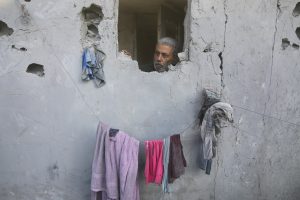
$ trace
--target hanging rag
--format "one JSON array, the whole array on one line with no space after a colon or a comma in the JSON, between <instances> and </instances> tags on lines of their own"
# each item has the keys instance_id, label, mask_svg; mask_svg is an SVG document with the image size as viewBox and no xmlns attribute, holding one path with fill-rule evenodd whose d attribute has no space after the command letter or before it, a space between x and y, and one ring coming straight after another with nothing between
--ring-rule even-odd
<instances>
[{"instance_id":1,"label":"hanging rag","mask_svg":"<svg viewBox=\"0 0 300 200\"><path fill-rule=\"evenodd\" d=\"M184 169L187 165L183 152L183 147L180 139L180 135L178 134L174 135L173 134L170 138L170 151L169 155L168 174L168 182L170 183L174 182L174 180L178 178L182 175L184 174L185 169Z\"/></svg>"},{"instance_id":2,"label":"hanging rag","mask_svg":"<svg viewBox=\"0 0 300 200\"><path fill-rule=\"evenodd\" d=\"M168 180L168 173L169 157L170 141L170 137L168 137L163 140L163 149L164 153L163 154L163 171L164 169L163 174L162 185L162 189L164 193L169 193Z\"/></svg>"},{"instance_id":3,"label":"hanging rag","mask_svg":"<svg viewBox=\"0 0 300 200\"><path fill-rule=\"evenodd\" d=\"M233 122L233 115L232 117L233 110L230 104L221 102L219 102L214 104L206 111L201 127L201 132L200 155L200 168L207 171L205 172L210 175L210 171L212 163L212 158L216 156L217 141L217 137L220 133L222 127L228 126L228 122Z\"/></svg>"},{"instance_id":4,"label":"hanging rag","mask_svg":"<svg viewBox=\"0 0 300 200\"><path fill-rule=\"evenodd\" d=\"M200 120L200 125L201 125L204 118L204 116L206 112L209 108L210 107L214 104L221 101L221 96L217 93L208 89L204 89L203 98L204 98L204 102L198 115L198 117Z\"/></svg>"},{"instance_id":5,"label":"hanging rag","mask_svg":"<svg viewBox=\"0 0 300 200\"><path fill-rule=\"evenodd\" d=\"M163 140L147 140L149 141L145 141L145 145L146 161L144 173L147 185L149 183L151 183L162 184L163 172Z\"/></svg>"},{"instance_id":6,"label":"hanging rag","mask_svg":"<svg viewBox=\"0 0 300 200\"><path fill-rule=\"evenodd\" d=\"M103 62L105 58L105 53L94 46L92 46L84 49L82 57L82 72L81 79L86 81L90 80L94 80L96 86L99 87L103 86L105 83L105 78L103 68Z\"/></svg>"},{"instance_id":7,"label":"hanging rag","mask_svg":"<svg viewBox=\"0 0 300 200\"><path fill-rule=\"evenodd\" d=\"M110 129L109 126L99 121L97 132L97 138L92 167L91 188L91 200L135 200L139 200L139 188L137 180L138 166L138 157L139 141L123 132L116 129Z\"/></svg>"}]
</instances>

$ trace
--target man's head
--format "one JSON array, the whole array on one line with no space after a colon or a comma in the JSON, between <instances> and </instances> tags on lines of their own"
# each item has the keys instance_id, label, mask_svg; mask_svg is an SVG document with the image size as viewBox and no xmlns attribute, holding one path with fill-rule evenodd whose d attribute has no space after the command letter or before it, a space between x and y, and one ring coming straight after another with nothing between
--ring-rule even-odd
<instances>
[{"instance_id":1,"label":"man's head","mask_svg":"<svg viewBox=\"0 0 300 200\"><path fill-rule=\"evenodd\" d=\"M177 44L176 40L168 37L164 37L159 40L156 46L155 52L154 55L154 67L156 71L161 72L167 71L169 70L168 66L171 64L173 64L175 65L178 60L177 54L178 52L177 48Z\"/></svg>"}]
</instances>

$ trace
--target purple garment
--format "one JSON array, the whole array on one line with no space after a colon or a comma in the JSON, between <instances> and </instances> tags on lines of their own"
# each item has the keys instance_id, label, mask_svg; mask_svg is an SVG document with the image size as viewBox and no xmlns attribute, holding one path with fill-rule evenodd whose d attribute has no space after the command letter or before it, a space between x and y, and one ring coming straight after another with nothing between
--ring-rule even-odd
<instances>
[{"instance_id":1,"label":"purple garment","mask_svg":"<svg viewBox=\"0 0 300 200\"><path fill-rule=\"evenodd\" d=\"M99 122L97 133L97 138L92 167L92 181L91 179L92 200L111 200L115 199L126 200L139 200L139 188L137 180L138 166L138 157L139 141L123 132L119 131L115 136L111 137L109 135L109 127L101 122Z\"/></svg>"},{"instance_id":2,"label":"purple garment","mask_svg":"<svg viewBox=\"0 0 300 200\"><path fill-rule=\"evenodd\" d=\"M173 183L175 179L179 178L180 176L184 174L185 168L187 165L183 152L183 148L179 134L175 134L177 135L172 135L170 138L170 146L168 170L169 183Z\"/></svg>"}]
</instances>

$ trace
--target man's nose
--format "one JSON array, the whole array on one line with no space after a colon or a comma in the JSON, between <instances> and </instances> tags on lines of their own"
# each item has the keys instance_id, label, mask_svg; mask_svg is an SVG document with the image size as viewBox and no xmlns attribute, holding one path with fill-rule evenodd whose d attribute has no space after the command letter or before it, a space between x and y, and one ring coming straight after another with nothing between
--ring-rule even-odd
<instances>
[{"instance_id":1,"label":"man's nose","mask_svg":"<svg viewBox=\"0 0 300 200\"><path fill-rule=\"evenodd\" d=\"M162 56L163 55L159 54L157 56L157 61L160 61L158 62L162 61Z\"/></svg>"}]
</instances>

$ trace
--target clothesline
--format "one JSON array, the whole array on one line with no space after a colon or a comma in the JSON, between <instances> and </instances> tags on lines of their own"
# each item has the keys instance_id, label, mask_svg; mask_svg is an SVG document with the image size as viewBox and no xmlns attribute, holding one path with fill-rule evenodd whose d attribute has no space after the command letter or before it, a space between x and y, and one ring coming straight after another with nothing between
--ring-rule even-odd
<instances>
[{"instance_id":1,"label":"clothesline","mask_svg":"<svg viewBox=\"0 0 300 200\"><path fill-rule=\"evenodd\" d=\"M263 117L265 117L275 119L282 122L296 126L300 126L300 124L295 123L281 119L270 115L268 115L254 111L243 107L238 106L231 104L232 106L238 108L249 112L254 113Z\"/></svg>"}]
</instances>

